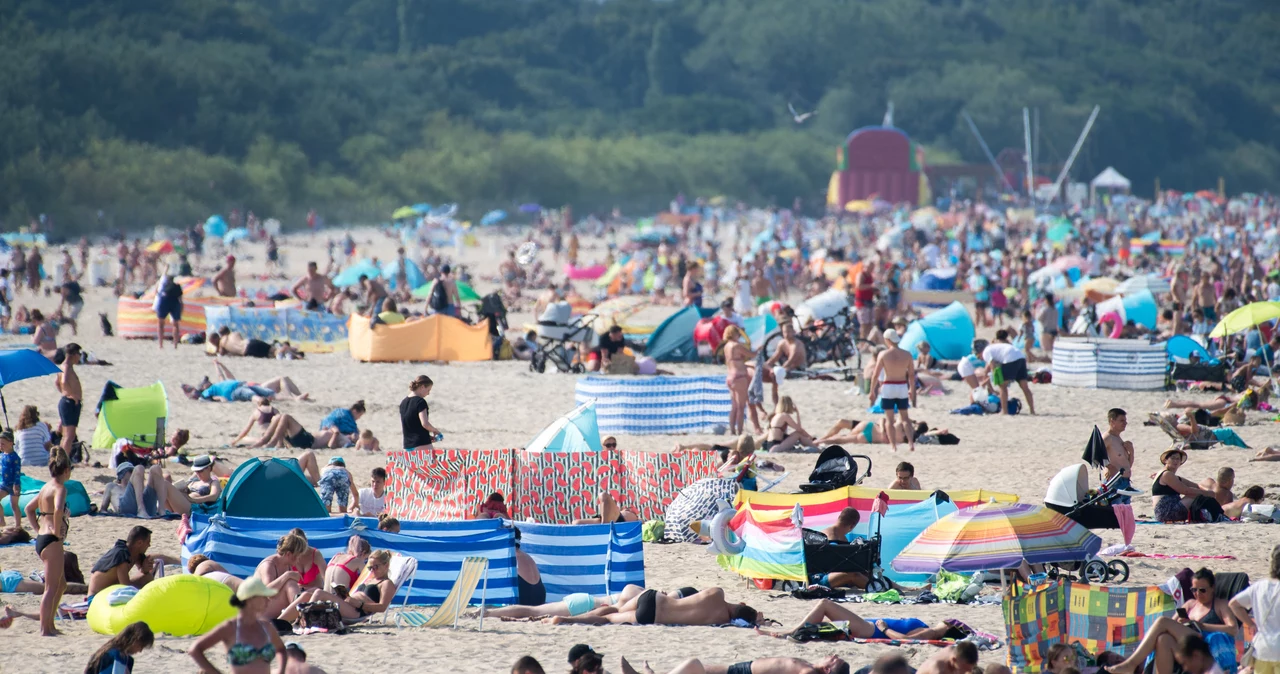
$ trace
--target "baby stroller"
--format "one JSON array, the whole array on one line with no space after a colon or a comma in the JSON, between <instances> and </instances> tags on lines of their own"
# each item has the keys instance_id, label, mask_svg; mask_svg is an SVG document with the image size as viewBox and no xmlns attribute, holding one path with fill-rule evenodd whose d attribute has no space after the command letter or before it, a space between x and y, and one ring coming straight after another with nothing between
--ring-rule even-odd
<instances>
[{"instance_id":1,"label":"baby stroller","mask_svg":"<svg viewBox=\"0 0 1280 674\"><path fill-rule=\"evenodd\" d=\"M1119 529L1121 526L1113 508L1109 503L1110 499L1119 495L1135 495L1141 492L1119 490L1116 485L1123 477L1118 474L1099 488L1096 494L1090 495L1088 485L1088 468L1086 464L1080 463L1066 467L1051 479L1044 501L1047 508L1058 512L1089 529ZM1124 582L1129 576L1129 567L1123 560L1117 559L1106 562L1094 557L1083 561L1049 564L1049 577L1069 576L1073 572L1080 572L1083 578L1093 583Z\"/></svg>"},{"instance_id":2,"label":"baby stroller","mask_svg":"<svg viewBox=\"0 0 1280 674\"><path fill-rule=\"evenodd\" d=\"M872 461L867 455L851 455L843 447L834 445L825 449L819 456L809 477L809 482L800 485L801 492L806 493L824 492L846 486L856 486L871 475ZM858 458L866 461L866 471L859 476Z\"/></svg>"},{"instance_id":3,"label":"baby stroller","mask_svg":"<svg viewBox=\"0 0 1280 674\"><path fill-rule=\"evenodd\" d=\"M882 540L879 529L880 519L877 515L876 533L865 539L858 539L850 543L836 543L829 540L825 534L811 529L802 529L802 536L806 569L810 578L838 572L860 573L868 577L868 581L865 590L869 592L878 592L891 588L890 583L884 578L881 563L881 544Z\"/></svg>"},{"instance_id":4,"label":"baby stroller","mask_svg":"<svg viewBox=\"0 0 1280 674\"><path fill-rule=\"evenodd\" d=\"M572 306L567 302L560 301L549 305L538 319L536 350L532 355L530 363L531 372L545 373L547 361L552 362L560 372L582 373L586 369L578 357L578 343L589 343L594 334L582 317L573 318L572 313Z\"/></svg>"}]
</instances>

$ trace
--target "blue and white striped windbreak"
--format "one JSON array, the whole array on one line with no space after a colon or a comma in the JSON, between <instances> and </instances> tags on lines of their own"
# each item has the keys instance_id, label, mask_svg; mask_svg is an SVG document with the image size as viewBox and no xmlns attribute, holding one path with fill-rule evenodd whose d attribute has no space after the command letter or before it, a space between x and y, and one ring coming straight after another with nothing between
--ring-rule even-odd
<instances>
[{"instance_id":1,"label":"blue and white striped windbreak","mask_svg":"<svg viewBox=\"0 0 1280 674\"><path fill-rule=\"evenodd\" d=\"M717 427L727 426L732 401L724 377L710 376L685 377L656 376L652 377L585 377L576 382L575 399L578 406L594 399L596 406L596 414L600 433L636 435L663 434L710 433Z\"/></svg>"},{"instance_id":2,"label":"blue and white striped windbreak","mask_svg":"<svg viewBox=\"0 0 1280 674\"><path fill-rule=\"evenodd\" d=\"M464 557L481 556L489 559L487 602L491 605L514 604L517 598L514 532L501 520L477 520L446 522L402 522L401 534L377 531L375 519L346 517L288 520L194 515L192 521L194 529L183 547L183 563L193 554L203 554L224 566L233 576L248 577L261 560L274 553L278 538L297 526L306 531L309 542L328 559L346 549L350 535L366 537L373 549L382 549L415 557L419 563L412 583L398 590L395 602L402 602L407 594L410 605L439 605L458 577ZM586 592L596 596L605 594L607 572L609 592L615 593L628 583L645 584L640 523L572 526L520 523L523 549L536 561L547 589L547 601L555 601L573 592Z\"/></svg>"}]
</instances>

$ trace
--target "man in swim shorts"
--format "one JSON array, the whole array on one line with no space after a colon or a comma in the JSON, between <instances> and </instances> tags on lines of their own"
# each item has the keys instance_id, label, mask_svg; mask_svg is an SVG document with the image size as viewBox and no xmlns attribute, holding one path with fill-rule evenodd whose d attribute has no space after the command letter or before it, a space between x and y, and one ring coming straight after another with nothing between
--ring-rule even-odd
<instances>
[{"instance_id":1,"label":"man in swim shorts","mask_svg":"<svg viewBox=\"0 0 1280 674\"><path fill-rule=\"evenodd\" d=\"M151 531L144 526L135 526L129 531L126 539L117 541L92 567L87 593L90 597L111 586L119 584L140 588L153 580L157 564L178 563L180 561L163 555L147 556L147 551L151 543ZM130 570L137 567L139 576L131 577Z\"/></svg>"},{"instance_id":2,"label":"man in swim shorts","mask_svg":"<svg viewBox=\"0 0 1280 674\"><path fill-rule=\"evenodd\" d=\"M69 456L72 455L72 447L77 439L77 428L80 420L83 395L81 381L73 366L81 362L82 350L79 344L71 343L64 348L65 359L62 365L63 370L56 379L57 388L62 395L58 403L58 408L62 437L62 446Z\"/></svg>"},{"instance_id":3,"label":"man in swim shorts","mask_svg":"<svg viewBox=\"0 0 1280 674\"><path fill-rule=\"evenodd\" d=\"M887 348L878 355L871 377L870 399L873 405L878 397L889 427L899 426L908 441L911 451L915 450L915 439L908 410L916 404L916 381L915 362L910 353L898 346L901 337L895 329L889 329L884 332L884 340ZM897 451L896 435L889 431L888 436L893 451Z\"/></svg>"},{"instance_id":4,"label":"man in swim shorts","mask_svg":"<svg viewBox=\"0 0 1280 674\"><path fill-rule=\"evenodd\" d=\"M740 619L751 625L758 625L761 616L759 612L743 603L729 603L724 598L724 591L720 588L709 588L688 597L679 598L650 589L644 591L634 599L619 606L616 612L605 615L588 615L576 617L553 616L543 621L550 624L585 624L592 625L619 624L689 626L704 626L725 624Z\"/></svg>"},{"instance_id":5,"label":"man in swim shorts","mask_svg":"<svg viewBox=\"0 0 1280 674\"><path fill-rule=\"evenodd\" d=\"M823 599L818 601L807 615L802 619L797 627L781 631L761 631L761 633L781 638L786 638L796 633L806 625L817 625L823 623L834 623L843 629L852 639L875 639L904 638L904 636L890 637L889 632L901 635L907 635L919 629L930 629L927 624L914 618L902 619L863 619L852 611L837 603L827 599ZM887 632L877 625L885 625ZM905 638L918 638L913 635Z\"/></svg>"},{"instance_id":6,"label":"man in swim shorts","mask_svg":"<svg viewBox=\"0 0 1280 674\"><path fill-rule=\"evenodd\" d=\"M574 617L590 613L594 615L604 615L617 612L620 607L632 601L647 590L637 585L627 585L619 594L616 602L612 603L609 597L596 598L584 593L569 594L561 601L534 606L514 605L489 609L486 614L505 619L540 618L557 616ZM680 598L696 595L698 591L691 587L683 587L667 594L673 597Z\"/></svg>"}]
</instances>

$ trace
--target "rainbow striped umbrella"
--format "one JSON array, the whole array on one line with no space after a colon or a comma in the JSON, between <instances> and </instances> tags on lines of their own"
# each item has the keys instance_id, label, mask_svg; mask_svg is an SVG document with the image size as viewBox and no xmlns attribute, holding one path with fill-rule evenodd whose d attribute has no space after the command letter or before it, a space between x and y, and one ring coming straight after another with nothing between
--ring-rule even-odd
<instances>
[{"instance_id":1,"label":"rainbow striped umbrella","mask_svg":"<svg viewBox=\"0 0 1280 674\"><path fill-rule=\"evenodd\" d=\"M892 561L892 568L902 573L935 573L939 570L962 572L1015 568L1025 561L1029 564L1080 561L1100 551L1102 540L1083 526L1059 513L1036 504L991 502L963 509L942 518L927 528Z\"/></svg>"}]
</instances>

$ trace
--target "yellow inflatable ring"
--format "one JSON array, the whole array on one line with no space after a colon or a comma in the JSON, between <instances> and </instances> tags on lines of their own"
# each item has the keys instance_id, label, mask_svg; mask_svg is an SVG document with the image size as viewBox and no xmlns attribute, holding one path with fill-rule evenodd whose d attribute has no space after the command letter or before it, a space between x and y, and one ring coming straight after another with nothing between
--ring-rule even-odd
<instances>
[{"instance_id":1,"label":"yellow inflatable ring","mask_svg":"<svg viewBox=\"0 0 1280 674\"><path fill-rule=\"evenodd\" d=\"M183 574L161 578L147 584L128 602L117 606L110 606L110 593L125 586L117 585L105 589L95 595L87 614L88 625L97 633L114 636L129 624L140 621L145 622L154 632L180 636L202 635L237 614L237 609L228 603L233 594L229 586L205 577Z\"/></svg>"}]
</instances>

